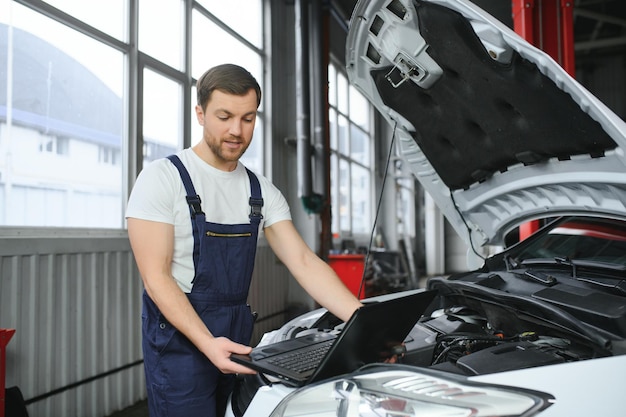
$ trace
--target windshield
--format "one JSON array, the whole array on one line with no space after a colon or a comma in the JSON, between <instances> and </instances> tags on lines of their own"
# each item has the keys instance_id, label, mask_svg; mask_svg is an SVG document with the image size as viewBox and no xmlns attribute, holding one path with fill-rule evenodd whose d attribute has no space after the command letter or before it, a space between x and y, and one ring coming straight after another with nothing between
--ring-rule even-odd
<instances>
[{"instance_id":1,"label":"windshield","mask_svg":"<svg viewBox=\"0 0 626 417\"><path fill-rule=\"evenodd\" d=\"M578 217L565 219L560 222L555 222L551 230L528 244L518 246L517 250L513 249L509 254L518 262L533 259L554 259L554 258L591 261L611 264L626 265L626 223L618 220Z\"/></svg>"}]
</instances>

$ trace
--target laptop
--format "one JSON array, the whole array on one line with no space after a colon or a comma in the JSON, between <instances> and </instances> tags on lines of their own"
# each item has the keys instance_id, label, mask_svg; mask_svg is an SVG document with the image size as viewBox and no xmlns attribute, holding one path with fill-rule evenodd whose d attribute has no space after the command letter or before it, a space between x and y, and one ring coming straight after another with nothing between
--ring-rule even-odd
<instances>
[{"instance_id":1,"label":"laptop","mask_svg":"<svg viewBox=\"0 0 626 417\"><path fill-rule=\"evenodd\" d=\"M248 355L232 354L230 358L235 362L244 365L261 373L278 378L287 385L297 387L356 370L365 364L381 362L393 355L393 348L401 345L406 339L412 329L436 296L437 291L420 291L412 294L378 302L368 303L355 311L339 334L321 331L279 342L257 347Z\"/></svg>"}]
</instances>

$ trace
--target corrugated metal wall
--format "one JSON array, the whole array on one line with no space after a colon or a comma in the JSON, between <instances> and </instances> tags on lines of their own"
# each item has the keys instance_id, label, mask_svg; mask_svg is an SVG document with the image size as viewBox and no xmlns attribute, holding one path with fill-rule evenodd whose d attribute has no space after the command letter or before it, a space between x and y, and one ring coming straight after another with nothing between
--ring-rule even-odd
<instances>
[{"instance_id":1,"label":"corrugated metal wall","mask_svg":"<svg viewBox=\"0 0 626 417\"><path fill-rule=\"evenodd\" d=\"M13 328L17 330L7 347L7 387L18 386L27 400L29 416L101 417L133 404L146 397L142 363L140 322L142 286L125 233L116 236L64 237L25 237L0 239L0 328ZM259 248L250 302L260 315L253 339L253 343L266 331L284 324L288 273L283 265L278 262L267 246Z\"/></svg>"},{"instance_id":2,"label":"corrugated metal wall","mask_svg":"<svg viewBox=\"0 0 626 417\"><path fill-rule=\"evenodd\" d=\"M258 312L258 319L254 329L251 344L255 345L264 333L278 328L287 320L292 312L289 308L288 301L288 291L290 275L287 269L276 257L267 245L258 246L255 268L248 301L254 311Z\"/></svg>"},{"instance_id":3,"label":"corrugated metal wall","mask_svg":"<svg viewBox=\"0 0 626 417\"><path fill-rule=\"evenodd\" d=\"M0 327L17 329L7 348L7 386L18 386L29 403L28 409L30 416L101 416L134 403L145 396L143 372L141 364L140 304L142 288L126 236L112 237L78 238L35 237L2 239L0 245ZM129 366L125 370L98 378L110 371ZM72 385L92 378L95 380L64 390Z\"/></svg>"}]
</instances>

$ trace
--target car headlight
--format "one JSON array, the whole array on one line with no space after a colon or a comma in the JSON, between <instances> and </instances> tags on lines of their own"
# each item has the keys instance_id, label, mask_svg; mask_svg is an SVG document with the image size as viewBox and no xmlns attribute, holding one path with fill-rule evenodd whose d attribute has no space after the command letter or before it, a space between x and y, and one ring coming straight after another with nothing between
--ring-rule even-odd
<instances>
[{"instance_id":1,"label":"car headlight","mask_svg":"<svg viewBox=\"0 0 626 417\"><path fill-rule=\"evenodd\" d=\"M551 405L553 397L547 394L523 389L471 382L464 378L438 372L405 367L400 365L378 365L363 368L360 372L329 381L305 387L295 391L285 398L272 413L271 417L315 416L360 417L389 417L393 416L412 417L517 416L527 417Z\"/></svg>"}]
</instances>

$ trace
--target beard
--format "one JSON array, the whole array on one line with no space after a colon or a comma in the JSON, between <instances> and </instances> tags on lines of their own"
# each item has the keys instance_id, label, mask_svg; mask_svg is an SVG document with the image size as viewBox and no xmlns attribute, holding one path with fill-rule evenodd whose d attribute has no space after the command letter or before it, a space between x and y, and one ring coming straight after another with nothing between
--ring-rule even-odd
<instances>
[{"instance_id":1,"label":"beard","mask_svg":"<svg viewBox=\"0 0 626 417\"><path fill-rule=\"evenodd\" d=\"M223 146L224 143L233 140L233 138L223 139L219 140L214 138L212 140L208 138L205 141L209 148L216 158L225 162L233 162L238 161L245 152L250 144L250 142L246 143L238 138L234 139L240 144L240 148L232 149L226 146Z\"/></svg>"}]
</instances>

